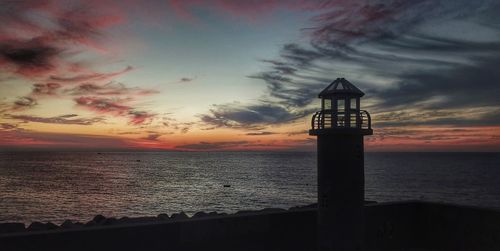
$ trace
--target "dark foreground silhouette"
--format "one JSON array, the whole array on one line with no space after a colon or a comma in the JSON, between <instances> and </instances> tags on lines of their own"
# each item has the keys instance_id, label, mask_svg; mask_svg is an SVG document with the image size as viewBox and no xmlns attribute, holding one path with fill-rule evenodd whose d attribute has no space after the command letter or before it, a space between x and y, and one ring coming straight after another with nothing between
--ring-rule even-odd
<instances>
[{"instance_id":1,"label":"dark foreground silhouette","mask_svg":"<svg viewBox=\"0 0 500 251\"><path fill-rule=\"evenodd\" d=\"M133 222L115 225L96 225L84 227L0 234L0 251L19 250L73 250L77 251L100 250L216 250L316 250L317 226L317 209L312 206L301 208L265 210L253 212L248 211L230 215L212 215L200 213L196 217L180 219L171 218L146 222ZM365 206L366 219L365 224L365 250L396 250L495 251L500 250L500 210L496 210L416 201L391 203L372 203Z\"/></svg>"}]
</instances>

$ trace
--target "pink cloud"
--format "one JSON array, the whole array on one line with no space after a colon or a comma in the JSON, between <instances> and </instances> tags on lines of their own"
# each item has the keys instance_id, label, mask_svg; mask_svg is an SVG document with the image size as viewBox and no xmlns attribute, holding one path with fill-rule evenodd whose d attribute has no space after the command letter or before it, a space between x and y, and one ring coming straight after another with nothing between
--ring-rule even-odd
<instances>
[{"instance_id":1,"label":"pink cloud","mask_svg":"<svg viewBox=\"0 0 500 251\"><path fill-rule=\"evenodd\" d=\"M154 118L154 114L136 109L127 102L131 100L130 96L139 96L155 94L156 90L129 87L111 80L133 70L132 66L113 72L97 72L91 69L92 61L75 62L75 56L89 50L106 51L103 41L109 28L124 23L128 14L136 9L142 9L144 5L140 1L132 0L120 1L116 0L102 1L92 0L67 2L63 0L41 0L39 1L10 1L3 3L0 12L0 22L5 25L0 26L0 66L2 71L37 81L33 84L31 93L19 98L7 111L11 111L30 108L38 104L37 100L43 98L74 98L71 96L80 96L74 100L78 106L97 113L128 118L130 124L138 125L148 123ZM116 98L103 98L97 96L111 96Z\"/></svg>"},{"instance_id":2,"label":"pink cloud","mask_svg":"<svg viewBox=\"0 0 500 251\"><path fill-rule=\"evenodd\" d=\"M91 7L87 1L75 2L69 4L56 1L9 1L4 3L0 12L0 21L3 25L0 29L0 65L7 71L31 78L44 76L48 74L61 74L63 69L75 69L73 63L66 60L66 56L80 52L77 48L83 46L102 51L106 50L100 43L105 29L124 22L125 18L121 12L115 11L107 2Z\"/></svg>"}]
</instances>

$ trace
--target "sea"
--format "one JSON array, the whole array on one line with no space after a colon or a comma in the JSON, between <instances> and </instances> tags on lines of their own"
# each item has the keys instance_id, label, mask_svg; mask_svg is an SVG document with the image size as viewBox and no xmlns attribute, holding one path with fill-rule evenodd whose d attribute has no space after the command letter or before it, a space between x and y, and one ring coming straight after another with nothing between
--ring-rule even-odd
<instances>
[{"instance_id":1,"label":"sea","mask_svg":"<svg viewBox=\"0 0 500 251\"><path fill-rule=\"evenodd\" d=\"M35 221L60 223L67 219L75 221L86 222L98 214L108 217L130 217L153 216L163 213L170 214L183 211L189 215L199 211L232 213L242 210L256 210L266 208L287 208L315 203L317 188L316 154L312 152L0 152L0 222L22 222L28 224ZM366 200L384 202L410 200L414 199L500 209L500 153L365 153Z\"/></svg>"}]
</instances>

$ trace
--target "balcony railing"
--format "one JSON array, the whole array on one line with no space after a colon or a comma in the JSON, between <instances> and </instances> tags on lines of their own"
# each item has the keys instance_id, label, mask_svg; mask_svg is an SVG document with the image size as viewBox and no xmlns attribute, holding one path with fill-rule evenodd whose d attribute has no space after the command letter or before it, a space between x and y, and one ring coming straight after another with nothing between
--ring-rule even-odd
<instances>
[{"instance_id":1,"label":"balcony railing","mask_svg":"<svg viewBox=\"0 0 500 251\"><path fill-rule=\"evenodd\" d=\"M323 110L317 112L313 115L311 123L312 125L312 130L325 129L348 129L346 128L354 129L371 130L371 119L370 115L367 111L363 110L358 111L356 110L351 110L349 114L345 112L339 112L331 110Z\"/></svg>"}]
</instances>

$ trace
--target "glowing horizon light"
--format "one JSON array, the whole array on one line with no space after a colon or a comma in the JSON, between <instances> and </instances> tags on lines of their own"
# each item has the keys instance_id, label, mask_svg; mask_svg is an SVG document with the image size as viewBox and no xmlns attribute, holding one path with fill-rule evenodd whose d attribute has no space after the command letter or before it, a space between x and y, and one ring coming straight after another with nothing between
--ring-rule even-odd
<instances>
[{"instance_id":1,"label":"glowing horizon light","mask_svg":"<svg viewBox=\"0 0 500 251\"><path fill-rule=\"evenodd\" d=\"M499 65L500 32L498 9L500 4L489 1L428 1L397 3L381 1L273 1L267 2L214 0L206 1L154 1L98 2L53 0L40 2L8 1L0 4L0 117L0 148L4 150L77 149L200 151L315 151L315 141L307 134L312 114L321 108L317 94L338 76L346 78L365 92L361 106L372 114L374 135L366 138L366 151L500 151L500 109L498 97L500 77L495 73Z\"/></svg>"}]
</instances>

